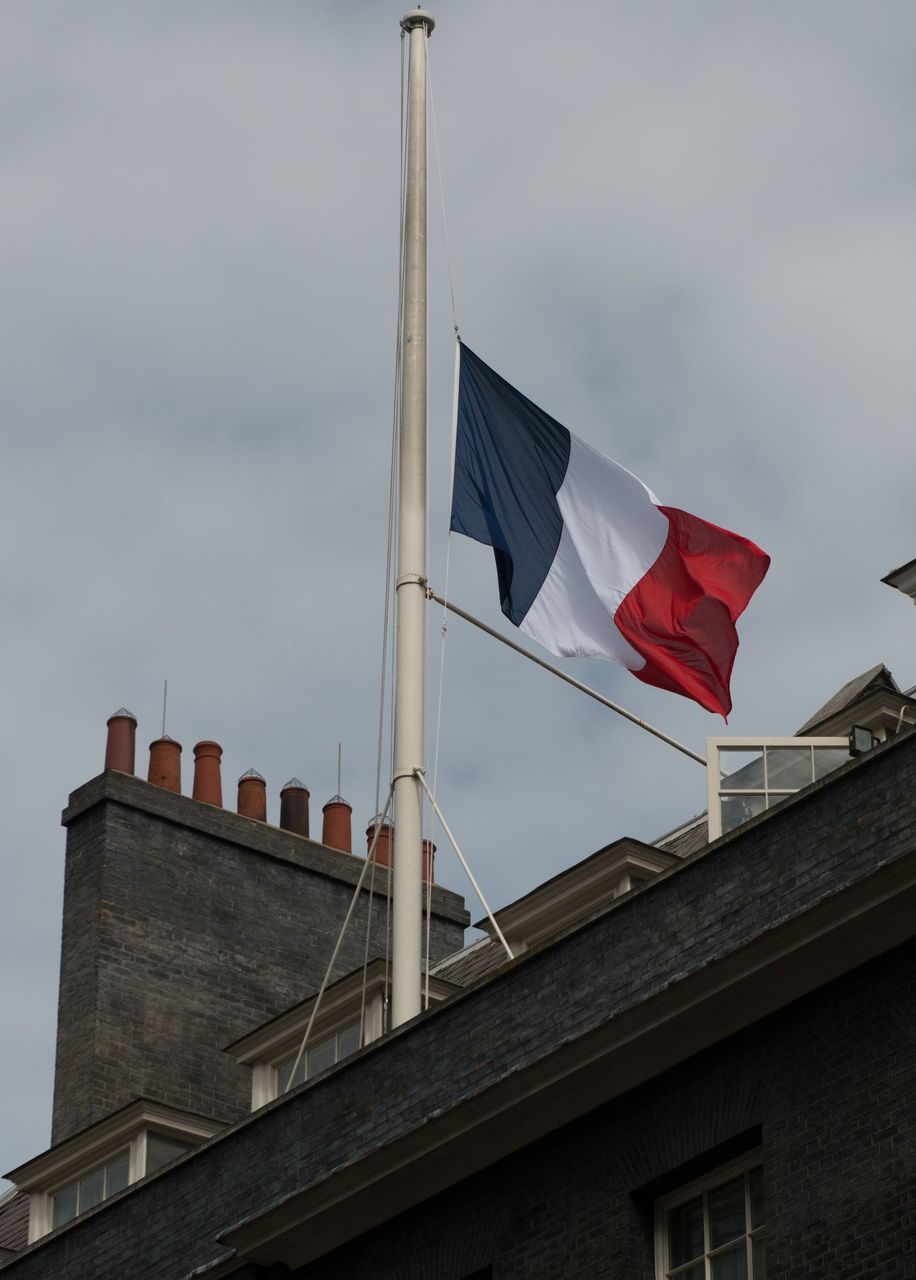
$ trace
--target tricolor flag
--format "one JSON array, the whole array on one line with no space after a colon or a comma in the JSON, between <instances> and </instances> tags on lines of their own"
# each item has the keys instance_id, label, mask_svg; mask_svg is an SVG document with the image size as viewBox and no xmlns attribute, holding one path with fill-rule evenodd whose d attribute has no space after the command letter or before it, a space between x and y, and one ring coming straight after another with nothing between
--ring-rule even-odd
<instances>
[{"instance_id":1,"label":"tricolor flag","mask_svg":"<svg viewBox=\"0 0 916 1280\"><path fill-rule=\"evenodd\" d=\"M462 343L461 350L451 529L494 547L503 613L520 629L556 655L604 658L622 664L644 682L690 697L709 710L727 716L731 708L729 681L738 643L735 623L768 569L769 557L749 540L664 504L633 474L576 437L511 386Z\"/></svg>"}]
</instances>

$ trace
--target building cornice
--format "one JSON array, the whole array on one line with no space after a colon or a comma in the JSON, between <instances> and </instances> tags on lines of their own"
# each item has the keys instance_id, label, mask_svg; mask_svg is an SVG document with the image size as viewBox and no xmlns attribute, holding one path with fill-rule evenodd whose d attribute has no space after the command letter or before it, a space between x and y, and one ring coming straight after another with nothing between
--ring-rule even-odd
<instances>
[{"instance_id":1,"label":"building cornice","mask_svg":"<svg viewBox=\"0 0 916 1280\"><path fill-rule=\"evenodd\" d=\"M911 598L916 604L916 558L892 571L881 579L882 583L892 586Z\"/></svg>"},{"instance_id":2,"label":"building cornice","mask_svg":"<svg viewBox=\"0 0 916 1280\"><path fill-rule=\"evenodd\" d=\"M567 931L609 905L613 898L629 889L629 883L622 889L621 880L632 872L644 873L648 879L679 863L677 856L632 838L626 837L616 841L555 876L521 898L494 913L500 928L517 950L533 949L549 939ZM492 923L485 917L473 926L495 937Z\"/></svg>"},{"instance_id":3,"label":"building cornice","mask_svg":"<svg viewBox=\"0 0 916 1280\"><path fill-rule=\"evenodd\" d=\"M146 1099L138 1099L4 1175L21 1190L30 1190L65 1178L70 1170L83 1167L86 1163L103 1156L141 1128L153 1127L162 1132L207 1141L226 1128L227 1123Z\"/></svg>"},{"instance_id":4,"label":"building cornice","mask_svg":"<svg viewBox=\"0 0 916 1280\"><path fill-rule=\"evenodd\" d=\"M259 1059L272 1056L298 1044L316 1002L317 993L276 1016L227 1046L225 1051L241 1064L248 1065ZM317 1024L319 1028L332 1027L341 1018L355 1010L358 1017L365 975L365 995L385 990L389 975L386 961L376 958L364 969L356 970L328 986L322 998ZM430 994L434 1000L441 1000L462 990L458 985L429 975Z\"/></svg>"}]
</instances>

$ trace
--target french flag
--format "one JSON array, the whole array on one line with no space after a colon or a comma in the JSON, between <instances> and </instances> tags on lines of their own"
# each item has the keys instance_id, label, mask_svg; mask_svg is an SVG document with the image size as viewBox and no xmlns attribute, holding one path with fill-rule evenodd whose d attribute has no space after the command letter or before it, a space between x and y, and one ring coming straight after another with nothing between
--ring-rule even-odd
<instances>
[{"instance_id":1,"label":"french flag","mask_svg":"<svg viewBox=\"0 0 916 1280\"><path fill-rule=\"evenodd\" d=\"M635 475L579 439L515 389L461 343L451 529L494 548L503 611L512 623L555 655L605 658L623 665L644 682L691 698L726 718L731 709L729 683L738 643L735 623L768 570L769 557L751 541L673 507L664 506Z\"/></svg>"}]
</instances>

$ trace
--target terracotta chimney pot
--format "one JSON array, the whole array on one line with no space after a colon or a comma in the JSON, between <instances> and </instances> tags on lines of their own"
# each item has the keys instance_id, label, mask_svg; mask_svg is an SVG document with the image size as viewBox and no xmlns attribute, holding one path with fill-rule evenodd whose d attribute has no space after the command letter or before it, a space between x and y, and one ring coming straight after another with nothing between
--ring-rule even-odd
<instances>
[{"instance_id":1,"label":"terracotta chimney pot","mask_svg":"<svg viewBox=\"0 0 916 1280\"><path fill-rule=\"evenodd\" d=\"M194 768L193 799L216 806L222 806L221 770L222 747L214 741L204 740L194 746L195 763Z\"/></svg>"},{"instance_id":2,"label":"terracotta chimney pot","mask_svg":"<svg viewBox=\"0 0 916 1280\"><path fill-rule=\"evenodd\" d=\"M104 767L106 771L111 769L130 774L135 773L135 748L137 721L133 713L122 707L107 720L108 732Z\"/></svg>"},{"instance_id":3,"label":"terracotta chimney pot","mask_svg":"<svg viewBox=\"0 0 916 1280\"><path fill-rule=\"evenodd\" d=\"M310 793L301 781L294 777L280 791L280 828L304 837L309 837L309 803Z\"/></svg>"},{"instance_id":4,"label":"terracotta chimney pot","mask_svg":"<svg viewBox=\"0 0 916 1280\"><path fill-rule=\"evenodd\" d=\"M181 793L181 765L180 758L182 749L181 744L166 735L150 744L150 755L148 781L155 785L179 794Z\"/></svg>"},{"instance_id":5,"label":"terracotta chimney pot","mask_svg":"<svg viewBox=\"0 0 916 1280\"><path fill-rule=\"evenodd\" d=\"M352 826L351 822L352 808L340 795L336 795L323 806L322 844L352 854Z\"/></svg>"},{"instance_id":6,"label":"terracotta chimney pot","mask_svg":"<svg viewBox=\"0 0 916 1280\"><path fill-rule=\"evenodd\" d=\"M434 867L435 855L437 847L430 839L424 839L422 843L422 869L423 880L426 882L434 883Z\"/></svg>"},{"instance_id":7,"label":"terracotta chimney pot","mask_svg":"<svg viewBox=\"0 0 916 1280\"><path fill-rule=\"evenodd\" d=\"M375 850L374 860L378 866L391 867L393 826L386 820L381 826ZM379 819L375 818L366 829L367 847L367 857Z\"/></svg>"},{"instance_id":8,"label":"terracotta chimney pot","mask_svg":"<svg viewBox=\"0 0 916 1280\"><path fill-rule=\"evenodd\" d=\"M237 811L239 815L254 819L266 823L266 783L264 777L253 768L240 777L238 781L238 790Z\"/></svg>"}]
</instances>

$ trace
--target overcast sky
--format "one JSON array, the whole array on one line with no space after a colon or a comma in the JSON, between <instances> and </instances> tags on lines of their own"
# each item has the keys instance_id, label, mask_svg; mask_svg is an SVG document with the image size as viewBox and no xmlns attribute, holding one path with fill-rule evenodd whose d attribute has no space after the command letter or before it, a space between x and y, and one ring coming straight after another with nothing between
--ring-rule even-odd
<instances>
[{"instance_id":1,"label":"overcast sky","mask_svg":"<svg viewBox=\"0 0 916 1280\"><path fill-rule=\"evenodd\" d=\"M273 822L281 785L295 773L311 788L313 825L335 788L337 741L358 835L373 812L397 281L400 5L312 0L6 1L0 9L0 529L2 741L2 1169L38 1154L49 1142L64 842L58 819L69 793L102 769L106 718L124 703L140 718L138 772L160 727L163 678L169 679L169 733L184 744L187 791L193 743L209 736L224 744L224 794L249 766L267 776ZM916 554L916 396L914 254L916 215L916 8L902 3L646 3L453 0L438 7L430 52L459 319L464 338L491 365L571 429L636 472L662 499L753 538L772 555L772 570L741 622L730 733L791 733L848 678L883 660L905 688L916 683L916 611L878 579ZM624 833L651 840L705 806L704 770L456 620L448 627L439 782L440 804L496 907ZM431 206L431 582L444 585L453 343L436 179ZM579 663L574 673L699 751L723 722L608 665ZM491 551L453 538L449 591L465 607L502 627ZM439 880L464 892L463 876L440 838ZM434 691L440 651L439 614L428 617Z\"/></svg>"}]
</instances>

